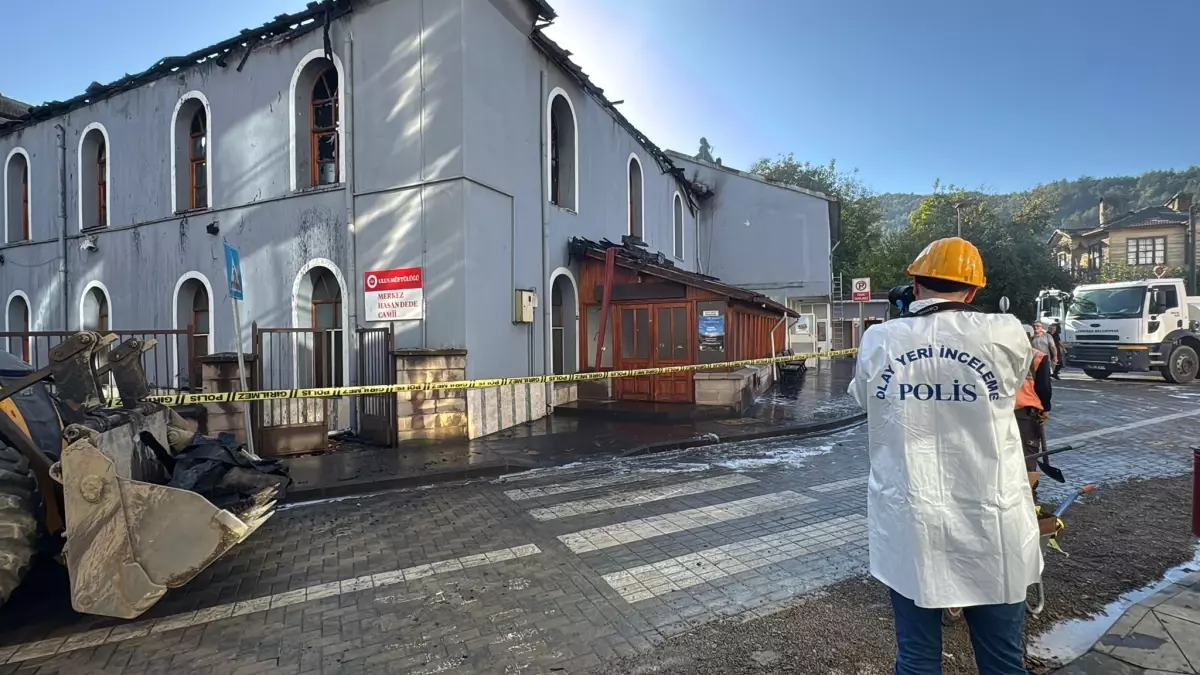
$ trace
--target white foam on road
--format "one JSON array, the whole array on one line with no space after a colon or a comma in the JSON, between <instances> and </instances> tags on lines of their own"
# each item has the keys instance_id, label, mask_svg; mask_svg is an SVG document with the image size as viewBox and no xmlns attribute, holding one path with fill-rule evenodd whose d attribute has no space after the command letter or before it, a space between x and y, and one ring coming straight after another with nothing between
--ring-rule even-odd
<instances>
[{"instance_id":1,"label":"white foam on road","mask_svg":"<svg viewBox=\"0 0 1200 675\"><path fill-rule=\"evenodd\" d=\"M814 502L812 498L789 491L783 491L729 502L624 522L562 535L557 538L575 553L583 553L671 534L771 512Z\"/></svg>"},{"instance_id":2,"label":"white foam on road","mask_svg":"<svg viewBox=\"0 0 1200 675\"><path fill-rule=\"evenodd\" d=\"M244 601L226 604L150 620L130 622L116 627L95 630L70 636L0 648L0 664L11 664L106 644L122 642L158 633L205 624L225 619L354 592L393 585L451 571L457 571L538 554L542 552L536 545L528 544L370 575L308 587Z\"/></svg>"},{"instance_id":3,"label":"white foam on road","mask_svg":"<svg viewBox=\"0 0 1200 675\"><path fill-rule=\"evenodd\" d=\"M866 516L856 515L837 518L811 525L741 541L605 575L604 580L628 602L633 603L781 562L791 559L840 547L852 542L864 540L866 536Z\"/></svg>"},{"instance_id":4,"label":"white foam on road","mask_svg":"<svg viewBox=\"0 0 1200 675\"><path fill-rule=\"evenodd\" d=\"M754 452L753 456L733 457L729 459L713 462L714 466L735 470L748 470L774 468L783 465L787 468L798 468L806 465L809 458L825 454L833 450L834 444L827 444L814 447L785 447L772 450L759 450Z\"/></svg>"},{"instance_id":5,"label":"white foam on road","mask_svg":"<svg viewBox=\"0 0 1200 675\"><path fill-rule=\"evenodd\" d=\"M536 519L542 521L586 514L713 491L757 482L755 479L738 474L733 474L684 483L614 494L610 496L569 502L548 507L533 509L528 512Z\"/></svg>"},{"instance_id":6,"label":"white foam on road","mask_svg":"<svg viewBox=\"0 0 1200 675\"><path fill-rule=\"evenodd\" d=\"M536 487L508 490L504 494L514 501L518 501L592 489L615 485L620 485L648 480L660 477L653 473L624 473L598 478L581 479L568 482Z\"/></svg>"}]
</instances>

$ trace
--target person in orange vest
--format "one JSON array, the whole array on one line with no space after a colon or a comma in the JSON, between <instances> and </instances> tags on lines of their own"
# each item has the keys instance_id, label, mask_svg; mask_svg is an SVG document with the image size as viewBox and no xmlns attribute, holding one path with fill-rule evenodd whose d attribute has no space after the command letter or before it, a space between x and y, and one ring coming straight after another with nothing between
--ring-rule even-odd
<instances>
[{"instance_id":1,"label":"person in orange vest","mask_svg":"<svg viewBox=\"0 0 1200 675\"><path fill-rule=\"evenodd\" d=\"M1016 394L1015 413L1026 460L1026 467L1028 479L1035 503L1039 478L1038 459L1032 456L1044 451L1044 425L1051 407L1053 369L1051 363L1051 358L1044 352L1033 349L1034 358L1022 384ZM1026 333L1032 339L1034 331L1030 327Z\"/></svg>"}]
</instances>

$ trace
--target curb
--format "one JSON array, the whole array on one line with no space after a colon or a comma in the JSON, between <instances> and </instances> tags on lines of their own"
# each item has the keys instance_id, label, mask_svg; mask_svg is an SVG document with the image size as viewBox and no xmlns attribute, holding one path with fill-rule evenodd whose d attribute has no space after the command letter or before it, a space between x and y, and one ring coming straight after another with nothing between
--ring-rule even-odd
<instances>
[{"instance_id":1,"label":"curb","mask_svg":"<svg viewBox=\"0 0 1200 675\"><path fill-rule=\"evenodd\" d=\"M285 504L370 494L383 491L494 477L547 467L497 464L480 466L462 470L411 476L396 476L347 482L339 484L290 489L280 502ZM626 458L725 443L785 437L814 435L834 431L860 423L866 419L865 412L816 423L803 424L764 431L744 433L721 437L715 435L645 444L611 456L609 458Z\"/></svg>"},{"instance_id":2,"label":"curb","mask_svg":"<svg viewBox=\"0 0 1200 675\"><path fill-rule=\"evenodd\" d=\"M624 458L719 444L774 438L815 435L853 426L866 420L867 416L865 412L836 419L757 432L750 432L719 437L714 434L689 439L648 444L635 447L616 456Z\"/></svg>"}]
</instances>

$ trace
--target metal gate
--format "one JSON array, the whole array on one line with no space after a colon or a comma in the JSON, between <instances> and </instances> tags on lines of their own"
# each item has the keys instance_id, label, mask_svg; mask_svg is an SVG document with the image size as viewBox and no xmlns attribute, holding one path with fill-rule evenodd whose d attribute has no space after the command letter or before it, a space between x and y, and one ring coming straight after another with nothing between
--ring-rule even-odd
<instances>
[{"instance_id":1,"label":"metal gate","mask_svg":"<svg viewBox=\"0 0 1200 675\"><path fill-rule=\"evenodd\" d=\"M124 329L103 331L117 336L119 342L96 353L96 366L102 366L108 350L127 339L156 340L157 344L142 354L142 361L152 395L169 395L191 388L199 390L199 383L189 383L188 374L193 372L196 361L202 354L194 350L198 338L203 339L206 346L206 336L196 334L190 326L186 329ZM24 360L36 369L49 365L49 353L60 343L76 334L76 331L0 331L0 348ZM108 395L115 396L111 376L101 383Z\"/></svg>"},{"instance_id":2,"label":"metal gate","mask_svg":"<svg viewBox=\"0 0 1200 675\"><path fill-rule=\"evenodd\" d=\"M259 328L256 323L252 328L255 381L254 388L267 390L345 386L342 329L287 328ZM287 399L254 403L257 446L263 456L285 456L323 451L329 446L329 433L343 428L342 421L349 416L342 411L347 404L346 399Z\"/></svg>"},{"instance_id":3,"label":"metal gate","mask_svg":"<svg viewBox=\"0 0 1200 675\"><path fill-rule=\"evenodd\" d=\"M379 328L358 328L358 385L390 385L395 383L396 368L393 357L393 332L391 326ZM358 435L365 443L391 448L397 441L396 394L383 394L358 397L359 422Z\"/></svg>"}]
</instances>

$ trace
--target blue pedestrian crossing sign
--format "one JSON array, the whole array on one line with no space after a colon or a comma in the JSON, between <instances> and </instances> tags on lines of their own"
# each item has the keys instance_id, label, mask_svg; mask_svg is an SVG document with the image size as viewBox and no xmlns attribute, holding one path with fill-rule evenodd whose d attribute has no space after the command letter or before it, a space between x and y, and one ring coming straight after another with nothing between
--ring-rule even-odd
<instances>
[{"instance_id":1,"label":"blue pedestrian crossing sign","mask_svg":"<svg viewBox=\"0 0 1200 675\"><path fill-rule=\"evenodd\" d=\"M243 299L243 278L240 263L240 258L238 249L232 246L225 240L224 245L227 279L228 293L230 297L239 301Z\"/></svg>"}]
</instances>

